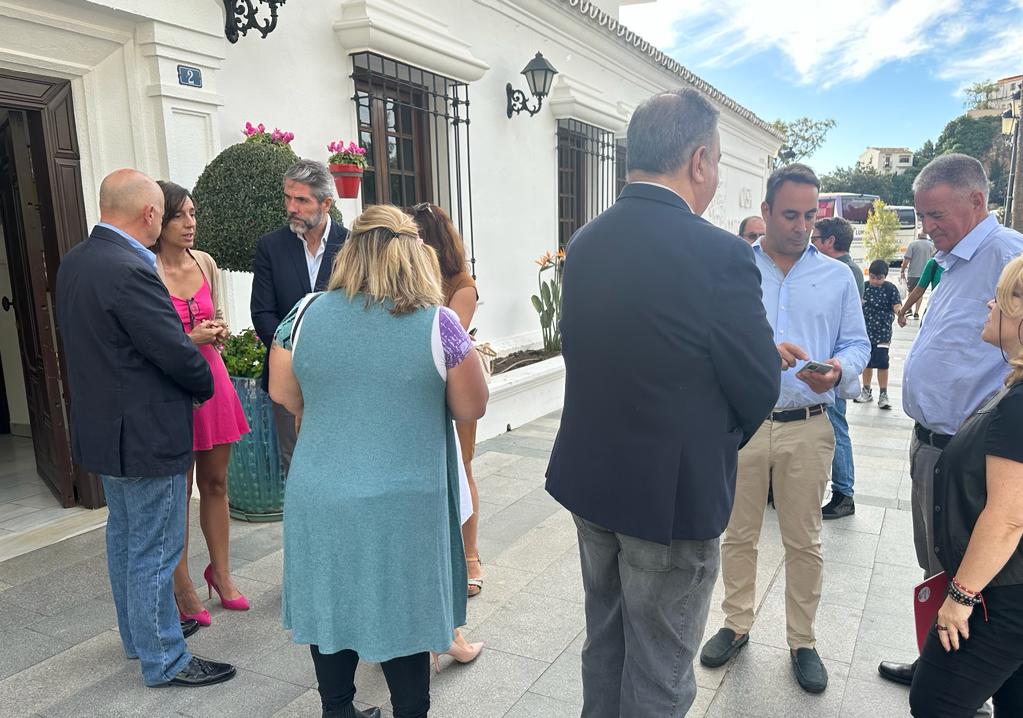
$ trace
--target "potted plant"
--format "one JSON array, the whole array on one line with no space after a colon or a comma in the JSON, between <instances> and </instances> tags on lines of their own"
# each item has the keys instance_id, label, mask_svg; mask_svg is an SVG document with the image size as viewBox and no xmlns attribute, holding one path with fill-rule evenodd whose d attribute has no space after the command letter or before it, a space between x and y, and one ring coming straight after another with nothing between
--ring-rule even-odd
<instances>
[{"instance_id":1,"label":"potted plant","mask_svg":"<svg viewBox=\"0 0 1023 718\"><path fill-rule=\"evenodd\" d=\"M287 220L283 194L283 174L298 158L290 146L294 134L277 129L268 133L264 126L247 123L242 131L246 139L224 150L210 162L197 180L193 193L197 217L196 246L212 255L221 269L242 272L251 272L257 243L260 237L283 226ZM258 382L266 349L251 329L228 338L224 345L223 358L243 406L251 431L234 445L228 471L230 509L232 517L255 521L280 519L283 508L284 476L281 469L271 401ZM341 224L341 213L332 206L331 220Z\"/></svg>"},{"instance_id":2,"label":"potted plant","mask_svg":"<svg viewBox=\"0 0 1023 718\"><path fill-rule=\"evenodd\" d=\"M336 188L340 198L357 198L366 162L365 157L366 149L352 142L345 145L343 141L332 141L326 148L332 153L328 160L329 168L335 179Z\"/></svg>"}]
</instances>

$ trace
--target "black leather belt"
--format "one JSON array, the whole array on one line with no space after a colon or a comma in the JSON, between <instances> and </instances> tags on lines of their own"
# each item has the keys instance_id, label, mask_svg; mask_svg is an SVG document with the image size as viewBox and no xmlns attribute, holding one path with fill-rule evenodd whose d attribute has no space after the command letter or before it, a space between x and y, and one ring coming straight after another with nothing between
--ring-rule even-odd
<instances>
[{"instance_id":1,"label":"black leather belt","mask_svg":"<svg viewBox=\"0 0 1023 718\"><path fill-rule=\"evenodd\" d=\"M812 406L787 410L772 412L770 419L775 422L785 423L809 419L811 417L823 414L825 410L825 405L820 404Z\"/></svg>"},{"instance_id":2,"label":"black leather belt","mask_svg":"<svg viewBox=\"0 0 1023 718\"><path fill-rule=\"evenodd\" d=\"M917 422L914 427L915 435L920 442L928 444L940 450L944 450L953 436L936 433L926 428Z\"/></svg>"}]
</instances>

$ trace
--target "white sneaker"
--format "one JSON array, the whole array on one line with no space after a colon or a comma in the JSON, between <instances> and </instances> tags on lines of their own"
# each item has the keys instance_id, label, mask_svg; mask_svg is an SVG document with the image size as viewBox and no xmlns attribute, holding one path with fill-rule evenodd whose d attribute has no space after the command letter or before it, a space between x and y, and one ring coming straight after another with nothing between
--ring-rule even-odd
<instances>
[{"instance_id":1,"label":"white sneaker","mask_svg":"<svg viewBox=\"0 0 1023 718\"><path fill-rule=\"evenodd\" d=\"M873 401L872 389L869 387L863 387L859 396L853 399L854 403L869 403Z\"/></svg>"},{"instance_id":2,"label":"white sneaker","mask_svg":"<svg viewBox=\"0 0 1023 718\"><path fill-rule=\"evenodd\" d=\"M886 391L880 391L878 398L878 408L880 409L891 410L891 405Z\"/></svg>"}]
</instances>

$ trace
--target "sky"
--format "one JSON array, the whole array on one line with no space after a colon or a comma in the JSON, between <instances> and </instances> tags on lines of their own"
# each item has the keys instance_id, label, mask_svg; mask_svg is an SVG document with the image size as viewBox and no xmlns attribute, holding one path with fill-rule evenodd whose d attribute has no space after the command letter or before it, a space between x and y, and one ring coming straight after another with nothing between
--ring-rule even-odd
<instances>
[{"instance_id":1,"label":"sky","mask_svg":"<svg viewBox=\"0 0 1023 718\"><path fill-rule=\"evenodd\" d=\"M919 148L926 139L936 140L946 123L963 112L963 89L971 83L1023 73L1023 0L867 0L838 2L826 0L660 0L620 8L620 21L763 119L832 118L837 122L823 147L805 161L821 174L854 164L867 146Z\"/></svg>"}]
</instances>

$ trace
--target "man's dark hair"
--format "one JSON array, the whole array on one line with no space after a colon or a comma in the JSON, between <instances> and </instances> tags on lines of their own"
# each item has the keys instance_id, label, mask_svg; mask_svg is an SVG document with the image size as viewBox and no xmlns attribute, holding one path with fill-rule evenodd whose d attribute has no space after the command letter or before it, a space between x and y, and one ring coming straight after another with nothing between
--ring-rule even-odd
<instances>
[{"instance_id":1,"label":"man's dark hair","mask_svg":"<svg viewBox=\"0 0 1023 718\"><path fill-rule=\"evenodd\" d=\"M868 271L870 275L877 276L887 276L889 272L889 266L886 261L879 259L873 261L869 266Z\"/></svg>"},{"instance_id":2,"label":"man's dark hair","mask_svg":"<svg viewBox=\"0 0 1023 718\"><path fill-rule=\"evenodd\" d=\"M688 163L696 149L702 145L710 147L714 138L719 112L701 93L692 89L682 89L671 92L659 94L647 99L634 111L627 130L627 171L637 170L661 175L672 174Z\"/></svg>"},{"instance_id":3,"label":"man's dark hair","mask_svg":"<svg viewBox=\"0 0 1023 718\"><path fill-rule=\"evenodd\" d=\"M800 162L777 168L768 179L765 199L770 209L773 205L774 195L779 187L785 182L791 182L812 185L820 190L820 181L812 169Z\"/></svg>"},{"instance_id":4,"label":"man's dark hair","mask_svg":"<svg viewBox=\"0 0 1023 718\"><path fill-rule=\"evenodd\" d=\"M854 237L853 229L851 223L841 217L829 217L820 219L815 222L815 228L819 231L822 241L827 239L832 236L835 238L834 249L840 252L848 252Z\"/></svg>"}]
</instances>

